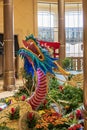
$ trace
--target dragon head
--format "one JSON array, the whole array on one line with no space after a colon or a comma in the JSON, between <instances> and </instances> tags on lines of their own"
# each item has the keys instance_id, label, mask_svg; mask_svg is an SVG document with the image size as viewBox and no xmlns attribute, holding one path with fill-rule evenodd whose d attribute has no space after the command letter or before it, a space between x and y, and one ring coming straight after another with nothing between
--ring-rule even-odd
<instances>
[{"instance_id":1,"label":"dragon head","mask_svg":"<svg viewBox=\"0 0 87 130\"><path fill-rule=\"evenodd\" d=\"M53 58L51 57L48 51L44 48L42 48L36 38L32 35L32 34L28 36L24 39L26 40L23 40L24 48L20 48L18 52L19 55L23 58L24 58L24 67L25 71L29 74L30 72L33 76L34 72L34 68L35 68L36 72L39 67L44 73L45 74L48 72L52 73L53 74L54 74L53 69L53 68L57 68L56 63L55 65L54 61L59 59Z\"/></svg>"}]
</instances>

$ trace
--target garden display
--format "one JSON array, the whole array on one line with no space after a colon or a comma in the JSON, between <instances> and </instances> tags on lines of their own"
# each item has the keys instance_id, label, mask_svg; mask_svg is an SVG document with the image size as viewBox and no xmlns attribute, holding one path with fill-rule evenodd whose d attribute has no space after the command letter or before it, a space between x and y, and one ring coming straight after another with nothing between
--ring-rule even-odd
<instances>
[{"instance_id":1,"label":"garden display","mask_svg":"<svg viewBox=\"0 0 87 130\"><path fill-rule=\"evenodd\" d=\"M74 87L67 82L67 84L65 83L61 85L56 77L55 72L56 69L60 69L59 70L63 75L69 77L70 73L64 70L57 62L58 59L54 58L51 57L48 50L45 49L47 48L41 47L36 38L32 35L28 36L27 36L25 40L23 40L24 48L20 48L17 55L21 56L24 61L24 65L23 78L25 79L24 86L20 87L16 93L11 97L9 97L5 99L1 99L0 102L6 104L6 107L2 108L1 106L0 111L0 115L1 113L0 120L0 130L82 130L84 126L83 125L84 120L83 117L82 110L83 112L83 90L79 87Z\"/></svg>"}]
</instances>

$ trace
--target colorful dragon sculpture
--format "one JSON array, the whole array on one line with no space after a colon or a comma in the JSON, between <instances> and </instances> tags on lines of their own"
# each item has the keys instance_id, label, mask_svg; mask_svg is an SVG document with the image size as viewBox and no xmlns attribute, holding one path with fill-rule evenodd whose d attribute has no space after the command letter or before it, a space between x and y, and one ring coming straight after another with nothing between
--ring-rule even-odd
<instances>
[{"instance_id":1,"label":"colorful dragon sculpture","mask_svg":"<svg viewBox=\"0 0 87 130\"><path fill-rule=\"evenodd\" d=\"M58 63L55 61L59 59L53 58L51 57L49 53L46 49L41 47L37 40L33 35L29 35L29 37L28 35L24 41L23 39L23 43L25 47L24 48L20 48L18 52L19 55L24 58L24 68L27 73L28 74L32 74L33 77L34 75L34 73L36 69L37 77L38 77L37 80L37 85L35 91L31 97L29 98L28 102L32 107L33 110L37 109L38 107L44 99L47 93L47 87L48 89L47 80L47 74L48 72L52 74L56 74L54 72L54 68L58 69L60 67L56 64Z\"/></svg>"}]
</instances>

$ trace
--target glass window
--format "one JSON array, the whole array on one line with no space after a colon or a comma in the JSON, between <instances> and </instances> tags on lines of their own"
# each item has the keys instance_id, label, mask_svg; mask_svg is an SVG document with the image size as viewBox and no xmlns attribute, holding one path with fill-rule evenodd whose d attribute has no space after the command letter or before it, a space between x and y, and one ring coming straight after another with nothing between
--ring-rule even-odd
<instances>
[{"instance_id":1,"label":"glass window","mask_svg":"<svg viewBox=\"0 0 87 130\"><path fill-rule=\"evenodd\" d=\"M74 4L76 3L66 3L65 6L65 23L66 37L66 57L78 57L83 55L83 53L81 47L83 43L83 17L82 8L82 4L78 3ZM69 49L67 49L68 46Z\"/></svg>"},{"instance_id":2,"label":"glass window","mask_svg":"<svg viewBox=\"0 0 87 130\"><path fill-rule=\"evenodd\" d=\"M51 3L38 3L38 38L45 41L58 41L58 8L57 4Z\"/></svg>"},{"instance_id":3,"label":"glass window","mask_svg":"<svg viewBox=\"0 0 87 130\"><path fill-rule=\"evenodd\" d=\"M83 56L83 50L81 49L83 42L83 16L82 7L82 3L76 3L68 2L70 3L65 3L65 23L66 39L66 57L70 57ZM42 40L49 41L58 41L58 3L53 3L39 2L38 5L38 38Z\"/></svg>"}]
</instances>

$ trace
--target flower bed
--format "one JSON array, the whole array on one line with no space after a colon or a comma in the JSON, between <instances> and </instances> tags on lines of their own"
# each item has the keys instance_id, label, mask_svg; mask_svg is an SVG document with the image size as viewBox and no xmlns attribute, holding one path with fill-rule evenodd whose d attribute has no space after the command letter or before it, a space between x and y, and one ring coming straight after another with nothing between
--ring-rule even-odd
<instances>
[{"instance_id":1,"label":"flower bed","mask_svg":"<svg viewBox=\"0 0 87 130\"><path fill-rule=\"evenodd\" d=\"M15 98L14 97L10 97L11 101L11 104L6 108L0 112L0 127L7 127L10 129L5 128L8 130L13 129L11 130L15 129L13 130L19 130L19 121L20 117L24 115L28 110L32 110L31 106L26 102L25 101L15 100ZM16 111L17 110L19 109L15 109L19 106L20 107L19 111L20 112ZM17 113L15 113L16 112L17 112ZM20 113L18 114L17 114L18 113Z\"/></svg>"},{"instance_id":2,"label":"flower bed","mask_svg":"<svg viewBox=\"0 0 87 130\"><path fill-rule=\"evenodd\" d=\"M81 107L83 104L83 90L79 88L68 85L60 85L56 79L55 78L51 78L50 81L48 94L46 98L42 103L37 110L37 112L34 112L35 114L37 113L38 116L34 118L32 118L30 117L34 117L32 112L29 117L29 115L27 116L32 119L33 120L27 120L28 121L27 123L35 121L33 125L35 127L33 128L27 128L30 130L30 129L39 130L82 130L83 128L83 122L84 122L82 114L82 107ZM31 106L26 102L28 96L29 98L29 93L23 90L26 88L21 89L12 97L10 97L5 99L1 99L0 102L6 104L7 109L6 107L3 111L3 108L0 108L0 117L1 115L0 124L0 130L3 130L5 127L5 130L22 130L21 126L22 126L21 122L23 121L26 122L26 120L27 113L31 112L32 110ZM40 118L37 118L38 117ZM25 123L24 124L25 126Z\"/></svg>"},{"instance_id":3,"label":"flower bed","mask_svg":"<svg viewBox=\"0 0 87 130\"><path fill-rule=\"evenodd\" d=\"M28 115L29 118L32 118L31 122L36 121L34 125L34 130L62 130L60 129L65 130L73 130L74 127L75 129L75 130L79 129L83 127L80 122L80 124L79 125L79 120L82 119L82 114L80 109L77 109L74 113L74 111L70 114L66 115L68 116L59 113L54 110L54 109L49 107L49 109L46 105L49 103L47 102L49 101L45 100L44 99L43 104L42 110L37 109L39 110L38 111L33 113L37 113L37 114L39 118L33 118L32 119L33 114ZM26 117L25 115L26 111L28 112L32 110L30 106L29 105L26 101L21 101L14 98L16 97L11 97L8 99L5 100L10 100L11 102L11 104L6 108L2 111L0 113L1 117L0 122L1 126L0 127L4 127L1 129L3 130L3 129L5 126L7 130L15 129L13 130L20 130L18 129L22 130L23 129L19 126L23 126L24 125L19 125L20 120L23 121L25 119L25 121L23 122L26 122L26 118L24 117ZM76 124L73 126L71 125ZM21 109L16 109L19 108ZM6 125L1 125L4 124ZM21 99L20 97L19 99ZM16 111L17 110L19 111Z\"/></svg>"}]
</instances>

